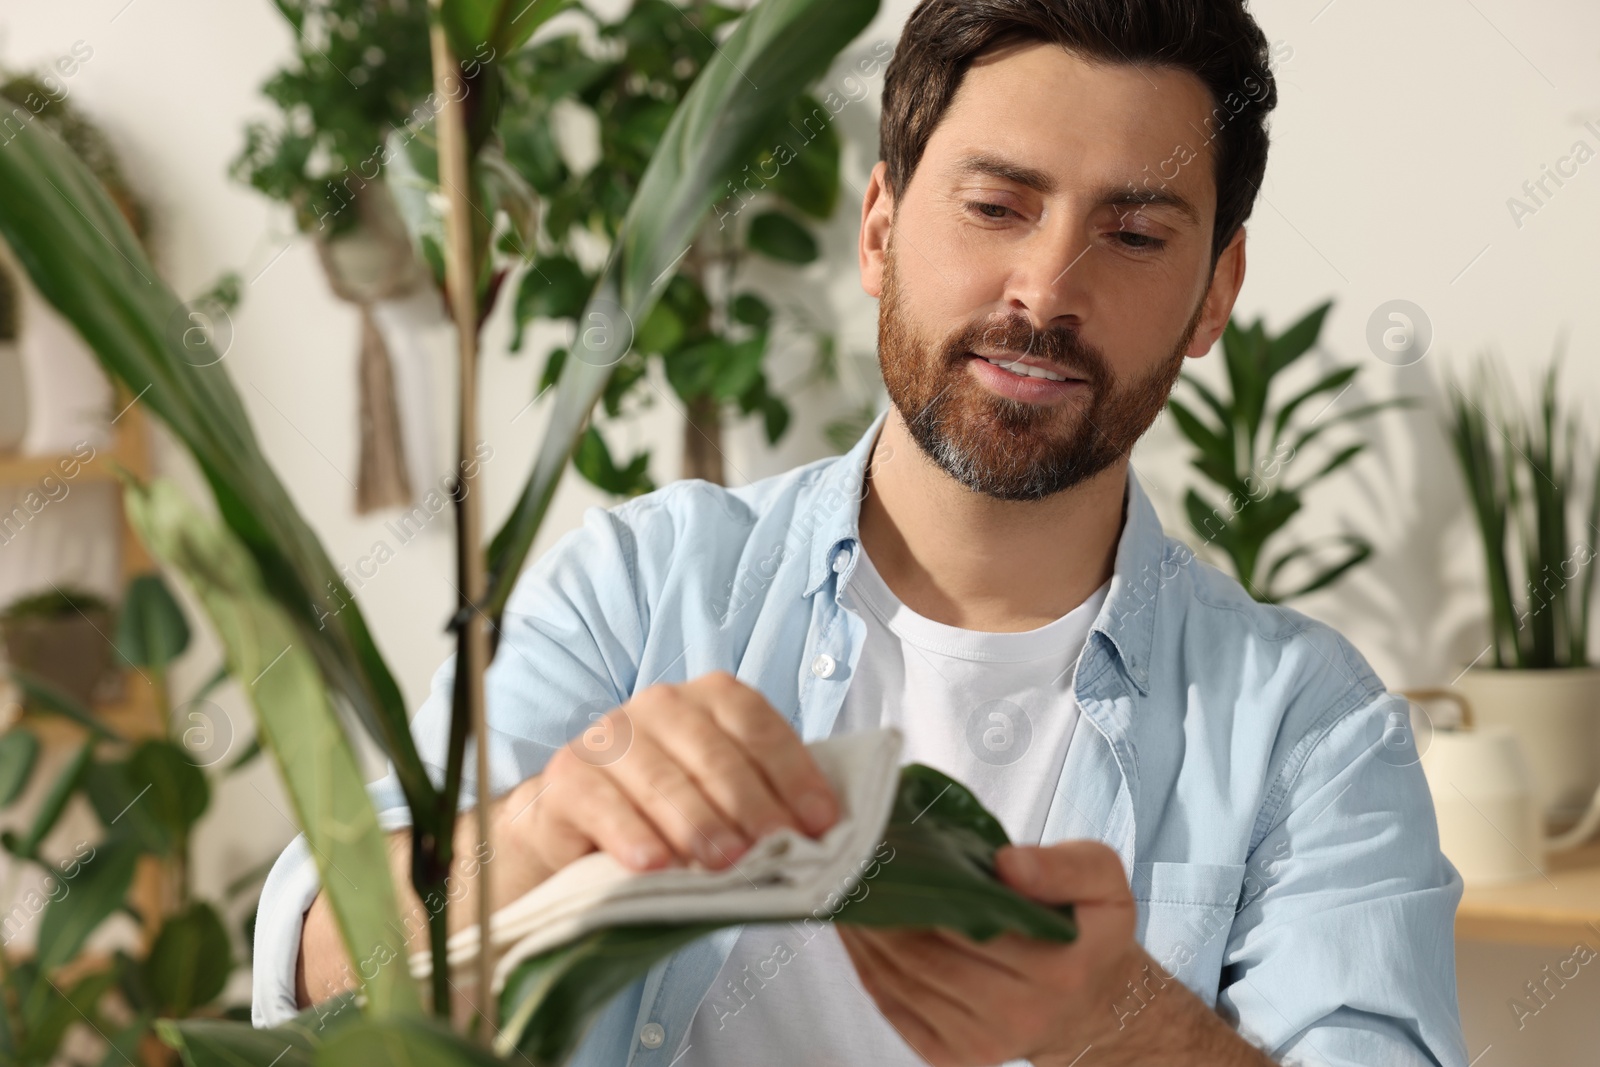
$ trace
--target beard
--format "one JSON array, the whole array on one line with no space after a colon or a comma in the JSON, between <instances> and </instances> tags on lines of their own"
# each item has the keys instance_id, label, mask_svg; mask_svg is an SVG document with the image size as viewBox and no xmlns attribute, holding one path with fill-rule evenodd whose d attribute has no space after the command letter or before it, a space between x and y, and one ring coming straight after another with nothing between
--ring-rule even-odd
<instances>
[{"instance_id":1,"label":"beard","mask_svg":"<svg viewBox=\"0 0 1600 1067\"><path fill-rule=\"evenodd\" d=\"M1103 353L1083 340L1077 331L1059 327L1037 332L1023 314L994 315L963 328L933 348L918 338L901 303L892 246L887 252L879 325L879 358L887 392L922 452L946 473L971 490L1005 501L1039 500L1075 486L1127 456L1164 407L1202 313L1203 297L1169 357L1147 375L1124 383L1115 377ZM972 378L965 364L979 346L1044 359L1068 376L1087 381L1088 401L1037 406L992 393Z\"/></svg>"}]
</instances>

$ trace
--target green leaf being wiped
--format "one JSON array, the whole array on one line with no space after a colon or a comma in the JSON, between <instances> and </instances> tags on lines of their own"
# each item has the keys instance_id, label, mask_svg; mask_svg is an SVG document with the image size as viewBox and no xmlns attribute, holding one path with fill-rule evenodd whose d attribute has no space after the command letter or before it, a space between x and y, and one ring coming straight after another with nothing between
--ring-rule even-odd
<instances>
[{"instance_id":1,"label":"green leaf being wiped","mask_svg":"<svg viewBox=\"0 0 1600 1067\"><path fill-rule=\"evenodd\" d=\"M1077 937L1071 907L1052 908L1021 896L994 878L994 852L1008 842L1003 828L965 787L932 768L912 763L901 768L891 810L878 847L853 865L854 875L825 894L819 906L769 918L900 927L943 927L982 941L1007 931L1065 943ZM668 923L639 923L605 927L514 965L501 992L502 1032L496 1049L504 1056L516 1051L542 1067L556 1067L572 1054L593 1018L617 995L659 959L716 930L749 920L730 917Z\"/></svg>"}]
</instances>

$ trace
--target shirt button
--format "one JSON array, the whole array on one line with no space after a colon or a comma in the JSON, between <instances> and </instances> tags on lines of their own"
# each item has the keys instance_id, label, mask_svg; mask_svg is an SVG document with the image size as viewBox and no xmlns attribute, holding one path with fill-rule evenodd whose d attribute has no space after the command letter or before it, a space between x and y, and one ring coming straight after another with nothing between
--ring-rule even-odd
<instances>
[{"instance_id":1,"label":"shirt button","mask_svg":"<svg viewBox=\"0 0 1600 1067\"><path fill-rule=\"evenodd\" d=\"M651 1022L642 1027L640 1033L640 1041L643 1046L650 1049L657 1049L665 1042L665 1032L663 1027L657 1023Z\"/></svg>"},{"instance_id":2,"label":"shirt button","mask_svg":"<svg viewBox=\"0 0 1600 1067\"><path fill-rule=\"evenodd\" d=\"M836 662L832 656L824 653L817 656L811 666L812 673L819 678L828 678L835 672Z\"/></svg>"},{"instance_id":3,"label":"shirt button","mask_svg":"<svg viewBox=\"0 0 1600 1067\"><path fill-rule=\"evenodd\" d=\"M835 573L842 573L847 567L851 558L851 553L849 549L845 548L841 548L836 554L832 564L832 568Z\"/></svg>"}]
</instances>

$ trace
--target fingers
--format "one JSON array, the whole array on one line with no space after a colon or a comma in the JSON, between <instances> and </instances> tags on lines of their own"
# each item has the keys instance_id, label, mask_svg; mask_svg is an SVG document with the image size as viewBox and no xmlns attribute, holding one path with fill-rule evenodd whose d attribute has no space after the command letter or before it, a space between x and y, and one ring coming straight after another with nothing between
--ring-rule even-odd
<instances>
[{"instance_id":1,"label":"fingers","mask_svg":"<svg viewBox=\"0 0 1600 1067\"><path fill-rule=\"evenodd\" d=\"M775 791L782 804L797 817L799 827L813 835L820 834L838 819L838 806L833 790L798 735L761 694L723 671L706 676L691 685L702 694L719 727L743 749Z\"/></svg>"},{"instance_id":2,"label":"fingers","mask_svg":"<svg viewBox=\"0 0 1600 1067\"><path fill-rule=\"evenodd\" d=\"M529 810L535 822L530 836L543 864L554 871L590 852L601 849L633 869L642 870L662 866L673 858L673 850L610 777L576 757L558 755L551 760L551 784Z\"/></svg>"},{"instance_id":3,"label":"fingers","mask_svg":"<svg viewBox=\"0 0 1600 1067\"><path fill-rule=\"evenodd\" d=\"M751 841L781 826L799 827L798 819L779 796L749 752L723 729L711 708L690 699L682 699L670 714L657 715L646 729L646 736L664 752L727 822L742 829L744 838ZM799 741L785 723L784 728L795 741ZM651 773L653 766L642 773Z\"/></svg>"},{"instance_id":4,"label":"fingers","mask_svg":"<svg viewBox=\"0 0 1600 1067\"><path fill-rule=\"evenodd\" d=\"M534 851L554 870L597 848L635 869L647 869L677 859L719 869L734 864L754 840L782 826L817 835L836 821L840 810L829 783L793 729L760 693L723 671L681 685L661 684L648 687L556 754L540 776L548 780L549 795L541 799ZM616 753L609 746L601 759L580 745L581 738L595 732L629 739Z\"/></svg>"},{"instance_id":5,"label":"fingers","mask_svg":"<svg viewBox=\"0 0 1600 1067\"><path fill-rule=\"evenodd\" d=\"M747 838L697 781L649 735L638 736L628 758L619 761L609 770L623 792L683 860L697 859L707 867L720 869L736 861L748 846Z\"/></svg>"}]
</instances>

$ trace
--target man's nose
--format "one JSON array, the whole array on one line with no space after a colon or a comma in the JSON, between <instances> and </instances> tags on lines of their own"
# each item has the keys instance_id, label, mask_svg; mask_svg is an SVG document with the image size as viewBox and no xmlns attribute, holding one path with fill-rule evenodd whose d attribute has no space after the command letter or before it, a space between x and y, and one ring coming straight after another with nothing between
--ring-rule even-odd
<instances>
[{"instance_id":1,"label":"man's nose","mask_svg":"<svg viewBox=\"0 0 1600 1067\"><path fill-rule=\"evenodd\" d=\"M1014 260L1006 294L1008 308L1025 316L1036 332L1058 327L1075 327L1083 325L1089 311L1090 275L1094 262L1091 244L1080 229L1063 227L1043 229L1033 235Z\"/></svg>"}]
</instances>

